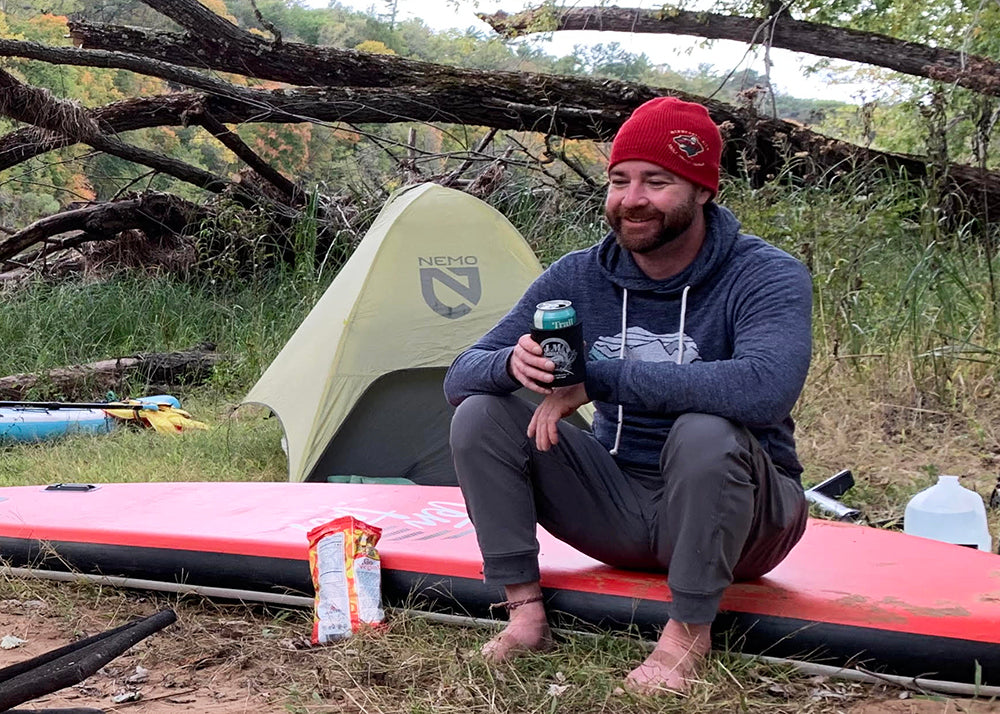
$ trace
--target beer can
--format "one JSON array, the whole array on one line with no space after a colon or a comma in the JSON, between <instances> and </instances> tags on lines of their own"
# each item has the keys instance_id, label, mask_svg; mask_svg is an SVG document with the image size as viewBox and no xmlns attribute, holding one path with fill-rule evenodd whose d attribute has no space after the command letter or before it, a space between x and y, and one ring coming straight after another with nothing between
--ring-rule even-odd
<instances>
[{"instance_id":1,"label":"beer can","mask_svg":"<svg viewBox=\"0 0 1000 714\"><path fill-rule=\"evenodd\" d=\"M533 328L540 330L550 330L570 327L576 324L576 313L570 300L551 300L537 304L533 319Z\"/></svg>"},{"instance_id":2,"label":"beer can","mask_svg":"<svg viewBox=\"0 0 1000 714\"><path fill-rule=\"evenodd\" d=\"M570 300L550 300L537 304L530 332L533 339L542 347L543 355L555 364L553 381L542 386L560 387L579 383L585 380L585 360L582 325L577 319L576 312Z\"/></svg>"}]
</instances>

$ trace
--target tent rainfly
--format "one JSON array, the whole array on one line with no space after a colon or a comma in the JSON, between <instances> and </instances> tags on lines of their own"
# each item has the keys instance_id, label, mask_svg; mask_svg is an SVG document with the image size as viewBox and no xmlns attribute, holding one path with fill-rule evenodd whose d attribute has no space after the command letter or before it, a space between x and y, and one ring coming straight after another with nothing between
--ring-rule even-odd
<instances>
[{"instance_id":1,"label":"tent rainfly","mask_svg":"<svg viewBox=\"0 0 1000 714\"><path fill-rule=\"evenodd\" d=\"M346 476L405 478L423 484L454 484L455 476L447 440L452 408L443 397L442 378L455 356L490 329L513 305L542 269L539 262L518 231L495 209L467 194L433 184L423 184L394 192L340 273L243 401L265 405L279 418L286 436L290 481L321 481Z\"/></svg>"}]
</instances>

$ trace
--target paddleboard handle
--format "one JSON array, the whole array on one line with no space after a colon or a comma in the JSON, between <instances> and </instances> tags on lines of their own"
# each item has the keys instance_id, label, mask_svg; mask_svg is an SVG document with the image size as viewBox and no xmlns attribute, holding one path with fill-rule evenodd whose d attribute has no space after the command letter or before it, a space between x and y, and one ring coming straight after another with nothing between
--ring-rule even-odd
<instances>
[{"instance_id":1,"label":"paddleboard handle","mask_svg":"<svg viewBox=\"0 0 1000 714\"><path fill-rule=\"evenodd\" d=\"M90 492L97 490L99 487L93 484L75 483L59 483L46 486L43 490L50 491Z\"/></svg>"}]
</instances>

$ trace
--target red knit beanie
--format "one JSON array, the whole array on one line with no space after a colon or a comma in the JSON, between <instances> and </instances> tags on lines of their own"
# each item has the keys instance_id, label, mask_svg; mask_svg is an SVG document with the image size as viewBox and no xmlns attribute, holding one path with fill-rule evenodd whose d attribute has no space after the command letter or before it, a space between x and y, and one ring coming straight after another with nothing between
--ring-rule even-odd
<instances>
[{"instance_id":1,"label":"red knit beanie","mask_svg":"<svg viewBox=\"0 0 1000 714\"><path fill-rule=\"evenodd\" d=\"M714 196L718 189L722 140L719 130L704 106L671 97L661 97L650 100L639 106L622 125L613 141L608 169L623 161L637 159L651 162L698 185L711 190Z\"/></svg>"}]
</instances>

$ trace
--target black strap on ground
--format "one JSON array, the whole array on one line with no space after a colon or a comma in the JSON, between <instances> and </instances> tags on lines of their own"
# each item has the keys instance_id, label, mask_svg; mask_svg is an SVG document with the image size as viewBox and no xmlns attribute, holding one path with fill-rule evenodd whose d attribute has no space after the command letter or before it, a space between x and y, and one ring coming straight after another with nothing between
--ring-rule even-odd
<instances>
[{"instance_id":1,"label":"black strap on ground","mask_svg":"<svg viewBox=\"0 0 1000 714\"><path fill-rule=\"evenodd\" d=\"M73 685L78 684L143 639L176 621L176 614L172 609L166 609L149 616L0 670L0 713L23 703Z\"/></svg>"}]
</instances>

